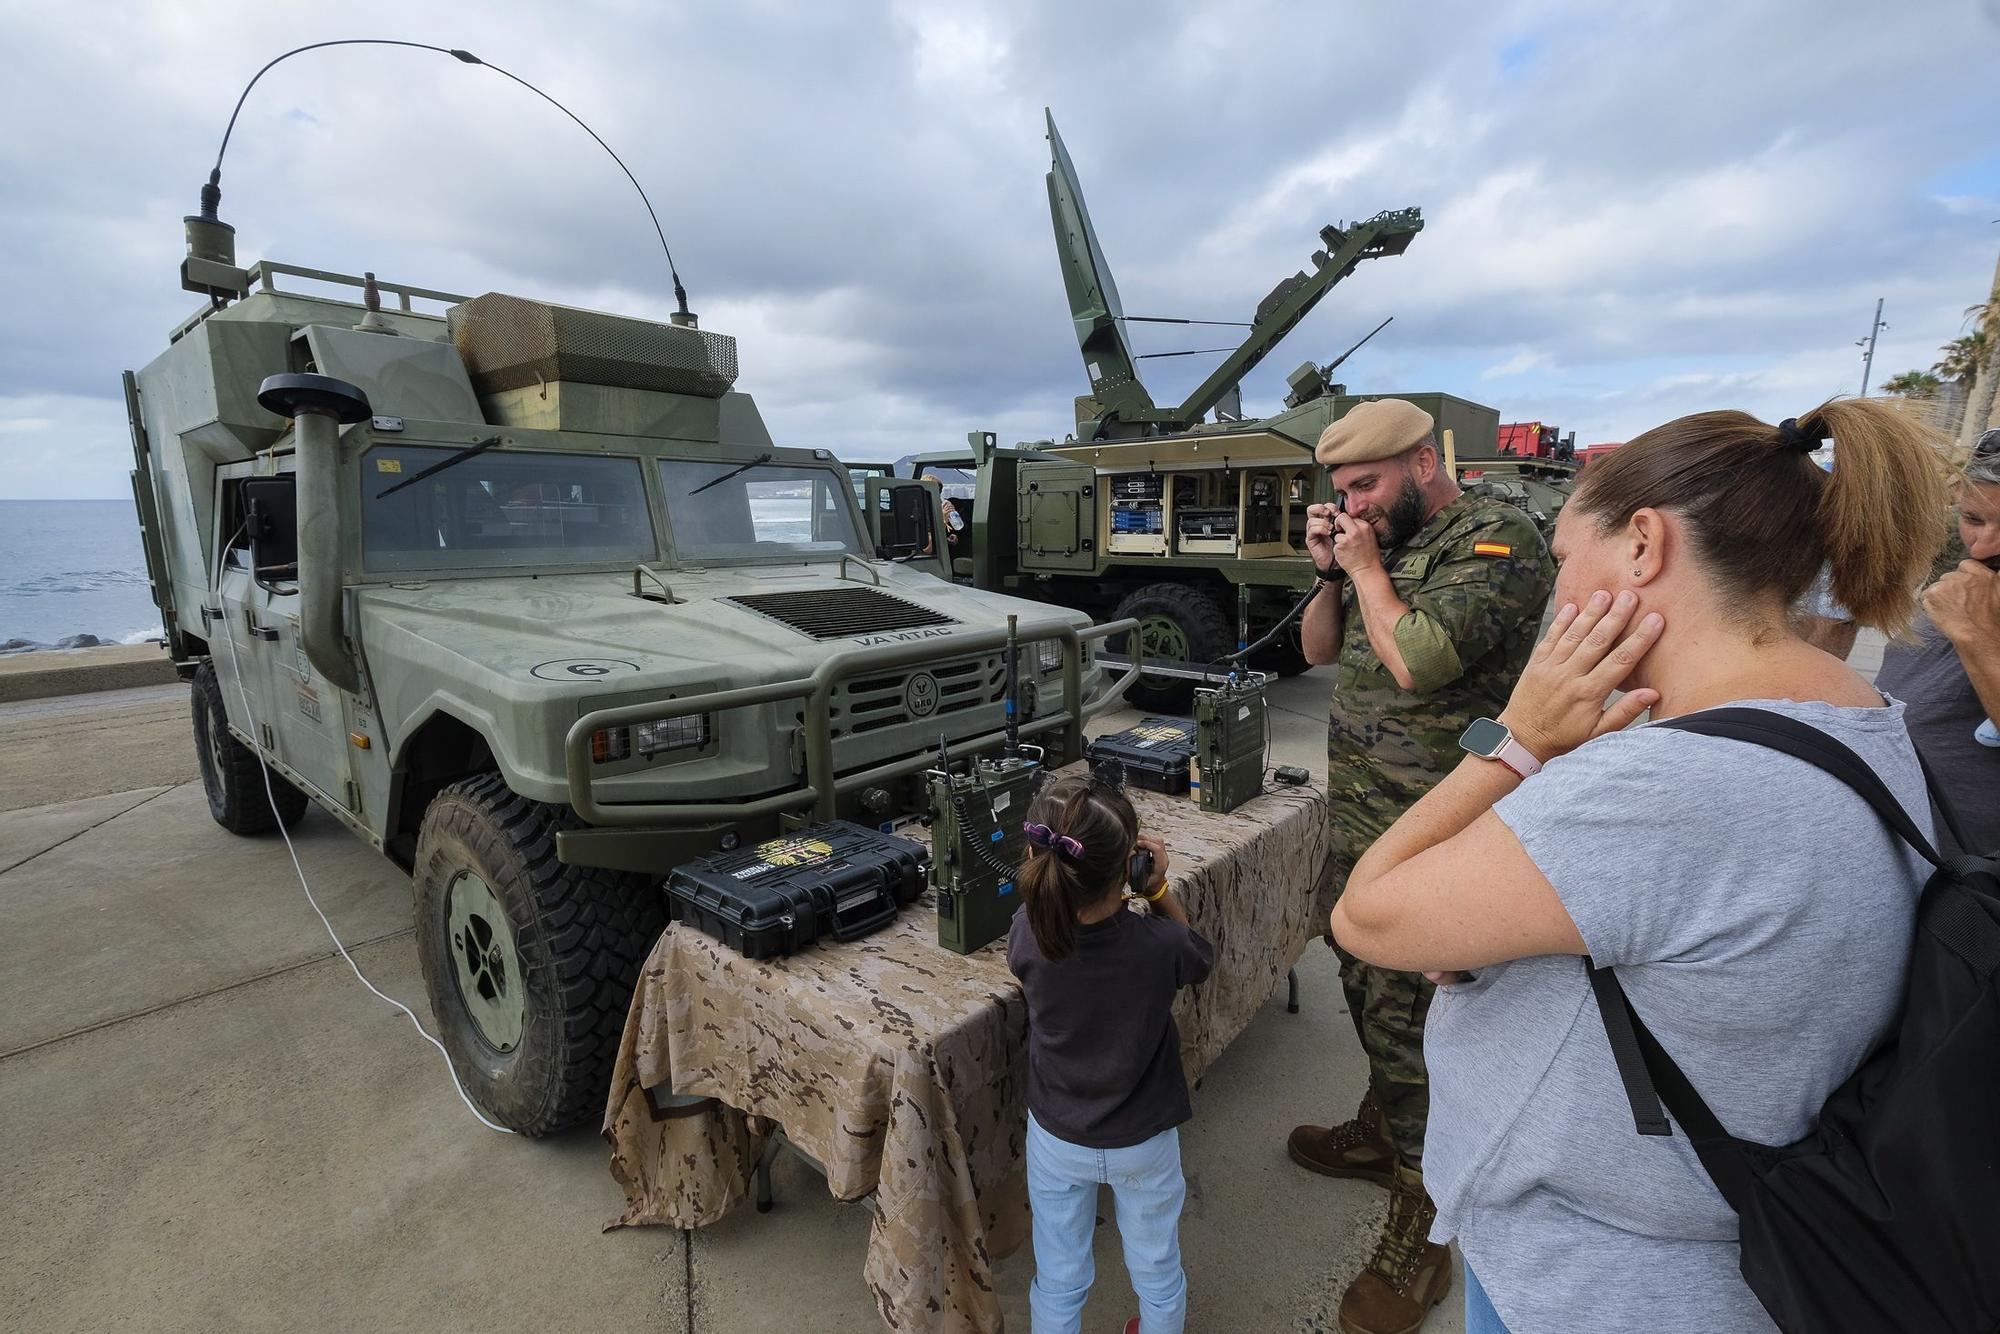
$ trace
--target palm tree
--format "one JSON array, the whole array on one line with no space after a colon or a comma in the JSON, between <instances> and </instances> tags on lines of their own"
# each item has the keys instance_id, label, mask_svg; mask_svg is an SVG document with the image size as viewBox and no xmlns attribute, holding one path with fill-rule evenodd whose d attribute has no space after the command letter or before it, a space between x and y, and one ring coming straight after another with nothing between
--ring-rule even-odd
<instances>
[{"instance_id":1,"label":"palm tree","mask_svg":"<svg viewBox=\"0 0 2000 1334\"><path fill-rule=\"evenodd\" d=\"M1941 347L1941 359L1930 369L1944 380L1968 386L1974 381L1987 358L1988 338L1982 329L1955 339Z\"/></svg>"},{"instance_id":2,"label":"palm tree","mask_svg":"<svg viewBox=\"0 0 2000 1334\"><path fill-rule=\"evenodd\" d=\"M2000 390L2000 280L1985 302L1966 309L1966 320L1977 325L1973 336L1981 345L1970 382L1966 414L1960 430L1960 445L1969 448L1990 423L1994 413L1996 390Z\"/></svg>"},{"instance_id":3,"label":"palm tree","mask_svg":"<svg viewBox=\"0 0 2000 1334\"><path fill-rule=\"evenodd\" d=\"M1943 386L1939 375L1927 371L1911 369L1890 378L1882 383L1881 388L1884 393L1912 398L1930 398Z\"/></svg>"}]
</instances>

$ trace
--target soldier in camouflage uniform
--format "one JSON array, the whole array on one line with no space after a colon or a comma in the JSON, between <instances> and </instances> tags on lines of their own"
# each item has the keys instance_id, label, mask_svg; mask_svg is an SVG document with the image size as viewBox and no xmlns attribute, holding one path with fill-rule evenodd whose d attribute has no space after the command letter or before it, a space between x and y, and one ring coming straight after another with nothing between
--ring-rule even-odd
<instances>
[{"instance_id":1,"label":"soldier in camouflage uniform","mask_svg":"<svg viewBox=\"0 0 2000 1334\"><path fill-rule=\"evenodd\" d=\"M1367 847L1459 761L1458 738L1474 718L1498 715L1529 656L1554 578L1553 562L1532 519L1495 496L1461 491L1442 463L1429 413L1399 399L1362 403L1321 435L1316 452L1343 498L1346 512L1315 506L1307 539L1327 587L1308 609L1301 636L1310 660L1338 664L1329 726L1327 795L1333 826L1333 870L1337 890ZM1450 1287L1449 1251L1427 1241L1433 1208L1422 1187L1421 1161L1428 1102L1422 1027L1436 987L1421 975L1379 969L1341 952L1341 974L1348 1007L1369 1063L1369 1089L1354 1119L1335 1127L1299 1126L1287 1146L1294 1160L1325 1175L1373 1180L1392 1189L1390 1214L1377 1252L1343 1297L1339 1323L1350 1334L1414 1331Z\"/></svg>"}]
</instances>

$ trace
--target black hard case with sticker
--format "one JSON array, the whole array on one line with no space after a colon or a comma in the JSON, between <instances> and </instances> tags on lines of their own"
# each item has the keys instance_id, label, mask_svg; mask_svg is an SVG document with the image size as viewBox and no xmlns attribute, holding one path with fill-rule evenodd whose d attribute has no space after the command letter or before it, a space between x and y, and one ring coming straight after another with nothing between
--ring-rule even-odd
<instances>
[{"instance_id":1,"label":"black hard case with sticker","mask_svg":"<svg viewBox=\"0 0 2000 1334\"><path fill-rule=\"evenodd\" d=\"M915 900L927 887L930 853L921 845L841 820L804 828L758 845L716 855L675 868L663 886L672 916L726 943L747 958L760 959L788 954L825 938L844 941L860 938L892 922L900 906Z\"/></svg>"},{"instance_id":2,"label":"black hard case with sticker","mask_svg":"<svg viewBox=\"0 0 2000 1334\"><path fill-rule=\"evenodd\" d=\"M1093 768L1114 760L1123 765L1127 785L1168 794L1184 794L1189 791L1190 763L1196 749L1196 726L1188 719L1149 717L1133 728L1097 738L1086 745L1085 753Z\"/></svg>"}]
</instances>

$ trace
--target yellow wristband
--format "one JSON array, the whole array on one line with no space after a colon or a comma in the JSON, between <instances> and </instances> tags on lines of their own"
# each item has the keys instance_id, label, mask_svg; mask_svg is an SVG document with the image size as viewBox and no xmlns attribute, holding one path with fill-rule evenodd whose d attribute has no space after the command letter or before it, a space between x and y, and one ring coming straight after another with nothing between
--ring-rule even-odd
<instances>
[{"instance_id":1,"label":"yellow wristband","mask_svg":"<svg viewBox=\"0 0 2000 1334\"><path fill-rule=\"evenodd\" d=\"M1153 894L1148 896L1143 896L1146 902L1151 903L1159 901L1167 892L1169 887L1167 883L1163 880L1161 888Z\"/></svg>"}]
</instances>

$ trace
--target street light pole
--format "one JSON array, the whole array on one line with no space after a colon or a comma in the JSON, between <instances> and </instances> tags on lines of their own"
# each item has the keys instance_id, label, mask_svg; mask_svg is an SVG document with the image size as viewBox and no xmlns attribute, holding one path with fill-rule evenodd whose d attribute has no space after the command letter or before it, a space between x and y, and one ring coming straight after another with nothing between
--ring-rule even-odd
<instances>
[{"instance_id":1,"label":"street light pole","mask_svg":"<svg viewBox=\"0 0 2000 1334\"><path fill-rule=\"evenodd\" d=\"M1869 334L1864 340L1857 340L1856 346L1865 347L1861 395L1866 397L1877 337L1880 331L1888 327L1881 319L1885 299L1879 298Z\"/></svg>"}]
</instances>

